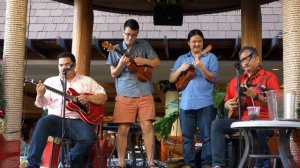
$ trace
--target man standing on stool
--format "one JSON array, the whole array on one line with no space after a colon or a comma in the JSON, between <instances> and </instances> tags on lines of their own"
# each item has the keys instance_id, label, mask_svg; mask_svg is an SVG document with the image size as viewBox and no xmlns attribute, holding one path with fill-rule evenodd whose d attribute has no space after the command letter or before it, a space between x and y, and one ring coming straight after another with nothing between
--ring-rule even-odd
<instances>
[{"instance_id":1,"label":"man standing on stool","mask_svg":"<svg viewBox=\"0 0 300 168\"><path fill-rule=\"evenodd\" d=\"M247 106L259 106L260 108L259 118L265 120L269 120L269 113L267 107L267 103L263 92L270 90L278 90L280 89L277 78L274 74L270 72L263 69L259 64L259 59L257 49L253 47L249 46L245 46L240 50L239 55L239 60L240 66L245 72L240 76L241 86L245 89L241 89L241 120L244 121L248 120ZM236 129L231 129L230 127L232 123L238 121L238 119L231 118L229 119L217 119L213 121L212 126L212 134L211 138L212 148L212 162L213 168L221 168L225 167L225 134L232 134L239 131ZM237 99L238 95L237 88L237 79L235 76L230 82L228 86L225 98L225 103L224 107L230 111L234 113L238 113L238 104ZM270 132L266 131L257 131L258 135L260 144L260 154L268 152L267 139ZM257 159L255 167L260 168L264 167L263 159ZM254 101L253 105L252 99Z\"/></svg>"},{"instance_id":2,"label":"man standing on stool","mask_svg":"<svg viewBox=\"0 0 300 168\"><path fill-rule=\"evenodd\" d=\"M48 109L48 115L42 117L38 121L33 134L28 154L28 164L27 168L40 168L42 154L47 142L48 136L58 137L62 137L62 131L61 129L62 125L63 97L56 93L46 90L46 85L60 91L63 91L63 81L65 72L66 70L67 89L72 88L81 94L76 98L83 104L90 103L99 104L103 104L106 102L107 98L104 88L91 78L86 76L81 75L75 72L76 62L74 55L68 52L66 53L61 53L57 59L58 62L59 76L49 78L43 83L39 82L36 87L37 93L35 104L38 107L44 107ZM78 168L85 167L84 163L92 146L95 142L96 139L95 126L89 124L81 120L78 113L70 110L66 109L65 114L65 121L66 125L63 136L71 139L75 143L74 147L70 149L67 159L71 162L71 168ZM92 95L86 95L82 93L88 93Z\"/></svg>"},{"instance_id":3,"label":"man standing on stool","mask_svg":"<svg viewBox=\"0 0 300 168\"><path fill-rule=\"evenodd\" d=\"M133 57L129 58L125 56L118 55L118 53L114 51L109 52L109 55L107 63L110 67L112 77L115 78L115 83L117 95L115 99L116 100L113 118L113 122L118 124L117 140L118 164L119 167L124 167L126 162L124 162L127 146L127 140L130 124L135 123L137 119L139 121L144 138L144 142L148 160L148 167L154 167L154 132L152 127L152 123L155 118L155 114L154 99L152 95L153 90L151 80L141 81L137 78L136 73L129 70L128 66L130 66L130 58L134 61L137 66L142 66L155 67L160 64L160 60L155 52L148 42L144 40L136 40L139 32L139 25L137 21L133 19L129 19L124 24L123 35L124 39L121 44L118 44L114 47L119 50L124 51Z\"/></svg>"}]
</instances>

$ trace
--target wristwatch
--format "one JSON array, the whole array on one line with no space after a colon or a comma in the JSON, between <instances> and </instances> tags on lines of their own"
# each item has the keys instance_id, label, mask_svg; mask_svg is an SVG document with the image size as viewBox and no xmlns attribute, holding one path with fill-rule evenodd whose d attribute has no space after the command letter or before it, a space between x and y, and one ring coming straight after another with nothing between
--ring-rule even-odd
<instances>
[{"instance_id":1,"label":"wristwatch","mask_svg":"<svg viewBox=\"0 0 300 168\"><path fill-rule=\"evenodd\" d=\"M251 97L254 99L252 100L258 100L259 96L256 92L255 96Z\"/></svg>"}]
</instances>

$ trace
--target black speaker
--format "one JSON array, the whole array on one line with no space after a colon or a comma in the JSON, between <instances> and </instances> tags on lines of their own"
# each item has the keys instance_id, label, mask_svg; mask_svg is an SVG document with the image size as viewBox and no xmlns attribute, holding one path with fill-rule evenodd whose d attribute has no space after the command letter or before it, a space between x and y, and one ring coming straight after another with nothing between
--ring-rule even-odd
<instances>
[{"instance_id":1,"label":"black speaker","mask_svg":"<svg viewBox=\"0 0 300 168\"><path fill-rule=\"evenodd\" d=\"M156 5L154 8L153 18L154 22L154 25L167 25L176 26L180 26L182 25L183 17L182 7L178 5Z\"/></svg>"}]
</instances>

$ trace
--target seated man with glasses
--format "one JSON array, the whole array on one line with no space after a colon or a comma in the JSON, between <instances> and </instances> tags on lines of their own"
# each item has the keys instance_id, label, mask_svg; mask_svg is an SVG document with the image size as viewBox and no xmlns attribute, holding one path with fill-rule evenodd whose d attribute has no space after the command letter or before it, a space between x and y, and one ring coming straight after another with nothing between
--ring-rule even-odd
<instances>
[{"instance_id":1,"label":"seated man with glasses","mask_svg":"<svg viewBox=\"0 0 300 168\"><path fill-rule=\"evenodd\" d=\"M269 120L269 114L265 97L264 91L271 90L276 90L280 89L280 87L276 76L272 73L263 69L260 64L257 49L253 47L249 46L245 46L239 51L240 66L244 71L240 78L241 84L240 84L243 89L241 89L241 120L244 121L250 120L248 118L247 106L259 106L260 108L259 119L265 120ZM231 129L230 125L234 122L238 121L238 118L227 118L225 119L217 119L213 121L212 126L211 135L212 157L212 164L214 168L220 168L225 167L225 134L232 134L239 131L236 129ZM230 82L228 86L225 98L225 103L224 107L233 113L238 113L238 102L237 79L235 76ZM257 131L260 143L260 149L259 153L262 154L268 152L267 139L273 131ZM255 167L260 168L264 167L265 168L269 166L264 164L264 160L258 159L255 164Z\"/></svg>"}]
</instances>

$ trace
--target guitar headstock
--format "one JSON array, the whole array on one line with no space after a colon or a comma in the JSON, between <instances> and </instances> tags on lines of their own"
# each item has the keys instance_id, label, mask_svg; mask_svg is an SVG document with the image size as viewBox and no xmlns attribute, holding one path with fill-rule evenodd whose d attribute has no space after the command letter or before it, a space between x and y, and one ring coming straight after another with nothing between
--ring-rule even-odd
<instances>
[{"instance_id":1,"label":"guitar headstock","mask_svg":"<svg viewBox=\"0 0 300 168\"><path fill-rule=\"evenodd\" d=\"M212 45L210 43L202 52L202 54L208 53L208 52L212 50Z\"/></svg>"},{"instance_id":2,"label":"guitar headstock","mask_svg":"<svg viewBox=\"0 0 300 168\"><path fill-rule=\"evenodd\" d=\"M30 83L34 84L36 84L39 83L35 81L35 80L31 78L25 77L24 85L25 84Z\"/></svg>"},{"instance_id":3,"label":"guitar headstock","mask_svg":"<svg viewBox=\"0 0 300 168\"><path fill-rule=\"evenodd\" d=\"M106 49L111 51L115 50L115 48L112 44L107 41L103 41L102 43L102 47Z\"/></svg>"}]
</instances>

